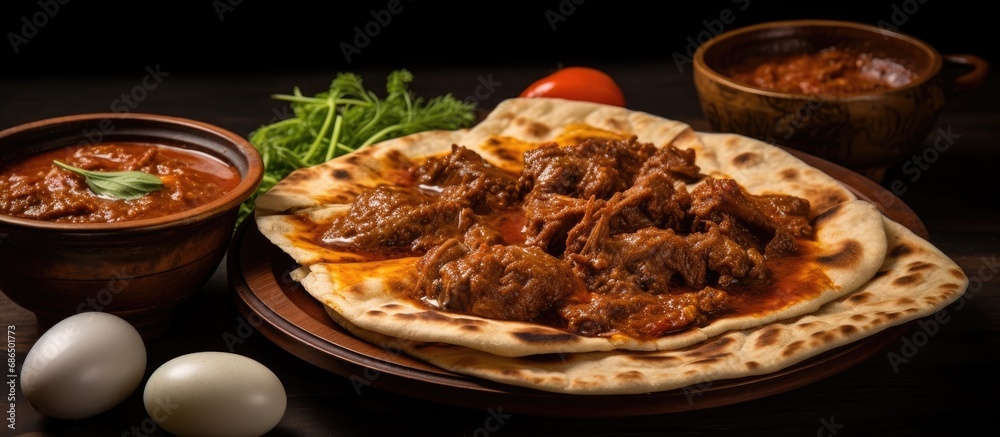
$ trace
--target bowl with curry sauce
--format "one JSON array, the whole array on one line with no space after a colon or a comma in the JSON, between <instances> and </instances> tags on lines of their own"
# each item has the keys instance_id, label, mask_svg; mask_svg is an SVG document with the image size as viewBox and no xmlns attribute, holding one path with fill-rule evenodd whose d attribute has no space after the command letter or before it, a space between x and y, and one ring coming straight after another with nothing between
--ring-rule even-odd
<instances>
[{"instance_id":1,"label":"bowl with curry sauce","mask_svg":"<svg viewBox=\"0 0 1000 437\"><path fill-rule=\"evenodd\" d=\"M194 120L153 114L96 113L65 116L33 122L0 131L0 290L15 303L35 314L41 331L74 314L93 310L115 314L132 323L145 339L155 338L168 331L173 310L201 289L220 264L235 229L239 206L254 192L263 177L263 164L257 150L244 138L222 128Z\"/></svg>"},{"instance_id":2,"label":"bowl with curry sauce","mask_svg":"<svg viewBox=\"0 0 1000 437\"><path fill-rule=\"evenodd\" d=\"M790 20L757 24L722 33L699 46L694 57L694 82L703 112L711 128L717 131L737 133L778 145L796 149L835 162L880 182L887 168L910 154L931 132L948 96L974 89L984 84L989 66L985 60L975 55L943 55L927 43L909 35L867 24L832 20ZM962 74L954 77L943 74L945 66L963 69Z\"/></svg>"}]
</instances>

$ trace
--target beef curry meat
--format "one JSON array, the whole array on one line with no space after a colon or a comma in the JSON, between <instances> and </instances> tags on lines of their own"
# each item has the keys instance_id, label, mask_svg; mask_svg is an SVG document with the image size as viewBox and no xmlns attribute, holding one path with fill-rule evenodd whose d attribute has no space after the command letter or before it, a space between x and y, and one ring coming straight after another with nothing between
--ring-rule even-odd
<instances>
[{"instance_id":1,"label":"beef curry meat","mask_svg":"<svg viewBox=\"0 0 1000 437\"><path fill-rule=\"evenodd\" d=\"M756 87L779 92L812 95L831 95L844 96L887 91L907 85L916 79L915 73L897 61L861 49L833 46L814 52L769 57L753 56L733 65L729 70L729 76L735 81Z\"/></svg>"},{"instance_id":2,"label":"beef curry meat","mask_svg":"<svg viewBox=\"0 0 1000 437\"><path fill-rule=\"evenodd\" d=\"M419 256L417 280L409 296L431 307L489 318L543 323L585 336L621 334L648 339L707 323L714 317L735 312L745 296L769 287L775 279L771 266L800 253L800 242L812 239L808 200L786 195L750 195L735 180L704 177L695 163L695 152L670 146L660 148L632 139L588 139L574 145L543 144L523 154L524 169L517 175L497 169L472 150L455 144L450 154L430 158L414 166L405 184L379 187L360 193L346 214L336 217L322 238L327 244L365 255L369 259Z\"/></svg>"},{"instance_id":3,"label":"beef curry meat","mask_svg":"<svg viewBox=\"0 0 1000 437\"><path fill-rule=\"evenodd\" d=\"M108 142L56 148L42 152L13 163L0 171L0 214L59 223L109 223L160 217L196 208L220 198L240 184L240 175L236 168L213 156L179 147L158 144L123 142ZM53 165L56 160L88 171L142 171L158 177L164 185L163 189L154 191L136 199L123 199L101 196L90 190L84 177Z\"/></svg>"}]
</instances>

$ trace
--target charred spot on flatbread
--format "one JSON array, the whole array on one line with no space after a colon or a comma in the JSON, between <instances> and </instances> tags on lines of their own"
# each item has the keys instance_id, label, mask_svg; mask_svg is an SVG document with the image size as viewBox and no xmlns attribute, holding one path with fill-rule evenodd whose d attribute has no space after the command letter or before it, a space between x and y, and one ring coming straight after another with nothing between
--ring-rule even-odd
<instances>
[{"instance_id":1,"label":"charred spot on flatbread","mask_svg":"<svg viewBox=\"0 0 1000 437\"><path fill-rule=\"evenodd\" d=\"M532 330L534 331L523 331L513 332L511 335L520 341L535 344L559 344L576 342L580 340L579 336L567 333L553 332L541 332Z\"/></svg>"},{"instance_id":2,"label":"charred spot on flatbread","mask_svg":"<svg viewBox=\"0 0 1000 437\"><path fill-rule=\"evenodd\" d=\"M947 293L958 291L962 289L962 286L958 284L952 283L946 283L938 285L938 288Z\"/></svg>"},{"instance_id":3,"label":"charred spot on flatbread","mask_svg":"<svg viewBox=\"0 0 1000 437\"><path fill-rule=\"evenodd\" d=\"M757 348L765 348L776 344L782 332L781 328L774 326L770 326L763 329L757 337L756 342Z\"/></svg>"},{"instance_id":4,"label":"charred spot on flatbread","mask_svg":"<svg viewBox=\"0 0 1000 437\"><path fill-rule=\"evenodd\" d=\"M849 301L856 303L863 303L872 298L873 297L870 293L864 292L861 292L853 294L849 297Z\"/></svg>"},{"instance_id":5,"label":"charred spot on flatbread","mask_svg":"<svg viewBox=\"0 0 1000 437\"><path fill-rule=\"evenodd\" d=\"M711 342L706 343L703 347L698 348L688 353L688 356L697 358L714 356L722 354L737 342L736 340L730 337L726 336Z\"/></svg>"},{"instance_id":6,"label":"charred spot on flatbread","mask_svg":"<svg viewBox=\"0 0 1000 437\"><path fill-rule=\"evenodd\" d=\"M871 280L876 280L890 274L892 272L885 270L881 270L877 272L872 276Z\"/></svg>"},{"instance_id":7,"label":"charred spot on flatbread","mask_svg":"<svg viewBox=\"0 0 1000 437\"><path fill-rule=\"evenodd\" d=\"M617 373L614 378L618 380L629 381L643 380L644 376L641 372L632 370L633 371L629 371L621 372Z\"/></svg>"},{"instance_id":8,"label":"charred spot on flatbread","mask_svg":"<svg viewBox=\"0 0 1000 437\"><path fill-rule=\"evenodd\" d=\"M797 355L806 345L803 340L796 340L786 345L780 353L785 357Z\"/></svg>"},{"instance_id":9,"label":"charred spot on flatbread","mask_svg":"<svg viewBox=\"0 0 1000 437\"><path fill-rule=\"evenodd\" d=\"M740 154L733 158L733 166L738 169L752 166L757 165L762 162L762 158L759 154L751 152L745 152Z\"/></svg>"},{"instance_id":10,"label":"charred spot on flatbread","mask_svg":"<svg viewBox=\"0 0 1000 437\"><path fill-rule=\"evenodd\" d=\"M900 244L892 248L891 248L887 254L887 256L897 258L905 256L913 252L915 250L909 246L905 244Z\"/></svg>"},{"instance_id":11,"label":"charred spot on flatbread","mask_svg":"<svg viewBox=\"0 0 1000 437\"><path fill-rule=\"evenodd\" d=\"M610 118L606 120L607 126L611 129L617 131L623 131L627 129L628 124L620 119L614 118Z\"/></svg>"},{"instance_id":12,"label":"charred spot on flatbread","mask_svg":"<svg viewBox=\"0 0 1000 437\"><path fill-rule=\"evenodd\" d=\"M813 224L818 226L827 221L834 220L838 215L841 211L843 204L839 203L827 209L817 216L813 218Z\"/></svg>"},{"instance_id":13,"label":"charred spot on flatbread","mask_svg":"<svg viewBox=\"0 0 1000 437\"><path fill-rule=\"evenodd\" d=\"M952 268L947 270L947 272L951 274L954 278L961 280L966 280L967 276L964 271L959 268Z\"/></svg>"},{"instance_id":14,"label":"charred spot on flatbread","mask_svg":"<svg viewBox=\"0 0 1000 437\"><path fill-rule=\"evenodd\" d=\"M911 272L927 270L933 270L938 267L934 264L921 261L914 261L907 265L907 270Z\"/></svg>"},{"instance_id":15,"label":"charred spot on flatbread","mask_svg":"<svg viewBox=\"0 0 1000 437\"><path fill-rule=\"evenodd\" d=\"M848 336L853 335L859 332L859 328L853 325L849 325L845 324L838 327L838 329L843 336Z\"/></svg>"},{"instance_id":16,"label":"charred spot on flatbread","mask_svg":"<svg viewBox=\"0 0 1000 437\"><path fill-rule=\"evenodd\" d=\"M863 251L863 245L859 241L853 240L845 240L841 245L836 252L817 257L816 261L824 265L837 268L853 267L857 265L859 259L862 255Z\"/></svg>"},{"instance_id":17,"label":"charred spot on flatbread","mask_svg":"<svg viewBox=\"0 0 1000 437\"><path fill-rule=\"evenodd\" d=\"M526 135L532 138L541 138L547 136L551 130L550 127L545 124L523 117L514 118L513 124L520 127Z\"/></svg>"},{"instance_id":18,"label":"charred spot on flatbread","mask_svg":"<svg viewBox=\"0 0 1000 437\"><path fill-rule=\"evenodd\" d=\"M918 282L921 280L921 276L918 274L907 274L909 275L901 276L896 278L891 282L895 285L900 286L907 286Z\"/></svg>"}]
</instances>

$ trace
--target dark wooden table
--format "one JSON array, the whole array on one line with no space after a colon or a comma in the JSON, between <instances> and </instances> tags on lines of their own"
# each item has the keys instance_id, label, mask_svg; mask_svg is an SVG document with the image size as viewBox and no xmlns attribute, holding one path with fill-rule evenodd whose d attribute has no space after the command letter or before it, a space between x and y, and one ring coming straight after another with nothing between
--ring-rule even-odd
<instances>
[{"instance_id":1,"label":"dark wooden table","mask_svg":"<svg viewBox=\"0 0 1000 437\"><path fill-rule=\"evenodd\" d=\"M915 328L866 361L820 381L773 396L727 406L652 416L568 420L521 413L511 414L426 401L368 387L359 390L349 381L290 354L244 324L228 284L225 262L199 295L180 307L168 336L149 342L147 375L164 362L181 354L207 350L230 351L256 359L271 368L281 379L288 393L288 411L271 436L372 435L662 435L747 434L785 435L932 434L995 428L1000 350L1000 265L997 260L1000 205L996 193L1000 115L1000 84L993 79L977 92L950 98L937 125L957 135L954 146L929 160L918 173L894 166L883 184L900 179L907 189L899 196L922 220L935 244L958 263L973 281L961 305L948 308L950 318L919 349L903 351ZM224 76L172 73L163 65L159 80L143 79L158 67L154 64L118 75L77 79L45 77L0 80L0 128L53 116L120 109L122 93L136 95L130 111L157 113L198 119L245 135L260 125L290 116L287 105L269 98L269 94L290 92L295 85L308 94L323 90L335 72L325 70ZM689 70L679 73L672 62L598 65L619 80L631 108L686 122L699 130L709 130L698 105ZM414 68L416 93L427 96L450 92L462 98L470 96L486 109L515 94L555 65L515 67ZM18 389L14 405L16 429L2 428L1 435L162 435L144 411L139 390L113 410L89 419L70 421L46 419L27 404ZM18 367L39 335L32 315L0 295L0 324L12 332ZM388 70L360 71L376 87ZM905 354L907 361L892 363L888 354Z\"/></svg>"}]
</instances>

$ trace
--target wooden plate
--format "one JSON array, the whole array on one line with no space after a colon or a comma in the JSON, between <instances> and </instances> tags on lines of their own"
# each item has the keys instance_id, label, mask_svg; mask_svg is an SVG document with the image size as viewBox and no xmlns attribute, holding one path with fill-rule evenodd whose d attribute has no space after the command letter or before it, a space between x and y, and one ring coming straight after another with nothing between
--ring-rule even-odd
<instances>
[{"instance_id":1,"label":"wooden plate","mask_svg":"<svg viewBox=\"0 0 1000 437\"><path fill-rule=\"evenodd\" d=\"M907 330L910 324L898 325L771 374L712 382L677 390L635 395L604 395L597 403L592 396L555 393L507 385L449 372L396 351L386 350L358 339L331 320L319 303L288 275L298 265L259 232L253 220L245 220L238 229L229 249L227 263L229 279L238 309L266 337L295 356L360 384L411 397L469 408L486 409L502 405L504 410L513 413L562 417L628 416L670 413L727 405L765 397L798 388L833 375L864 361L883 350ZM787 151L835 177L861 197L873 202L889 217L927 239L928 233L918 217L899 199L869 179L830 162L793 150Z\"/></svg>"}]
</instances>

